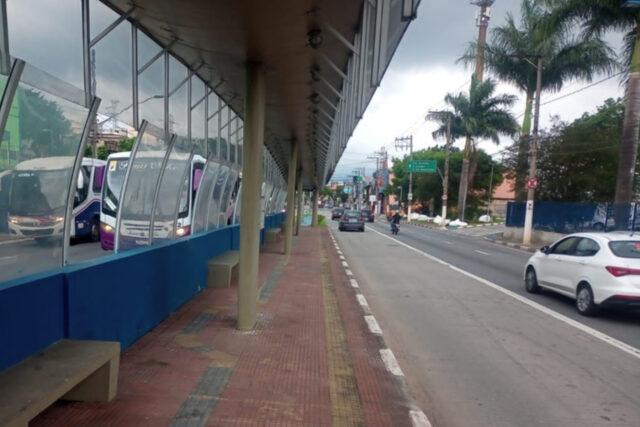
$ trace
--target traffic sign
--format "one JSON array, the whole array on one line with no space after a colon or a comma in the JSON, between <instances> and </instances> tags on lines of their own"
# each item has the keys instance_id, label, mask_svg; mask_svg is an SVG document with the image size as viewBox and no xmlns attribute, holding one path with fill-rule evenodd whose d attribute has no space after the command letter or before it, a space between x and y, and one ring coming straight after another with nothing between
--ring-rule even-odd
<instances>
[{"instance_id":1,"label":"traffic sign","mask_svg":"<svg viewBox=\"0 0 640 427\"><path fill-rule=\"evenodd\" d=\"M539 183L537 178L527 178L526 183L526 188L527 190L532 189L536 189Z\"/></svg>"},{"instance_id":2,"label":"traffic sign","mask_svg":"<svg viewBox=\"0 0 640 427\"><path fill-rule=\"evenodd\" d=\"M442 196L442 200L445 201L447 201L448 197L446 194L443 194Z\"/></svg>"},{"instance_id":3,"label":"traffic sign","mask_svg":"<svg viewBox=\"0 0 640 427\"><path fill-rule=\"evenodd\" d=\"M408 172L419 173L435 173L437 169L437 162L434 160L409 160L407 168Z\"/></svg>"},{"instance_id":4,"label":"traffic sign","mask_svg":"<svg viewBox=\"0 0 640 427\"><path fill-rule=\"evenodd\" d=\"M408 193L408 200L411 201L412 201L413 197L413 194L412 193Z\"/></svg>"}]
</instances>

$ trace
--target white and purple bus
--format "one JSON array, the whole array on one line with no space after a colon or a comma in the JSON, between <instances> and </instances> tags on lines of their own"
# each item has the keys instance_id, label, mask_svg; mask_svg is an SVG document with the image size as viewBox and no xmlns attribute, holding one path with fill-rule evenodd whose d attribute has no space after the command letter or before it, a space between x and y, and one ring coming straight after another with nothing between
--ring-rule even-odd
<instances>
[{"instance_id":1,"label":"white and purple bus","mask_svg":"<svg viewBox=\"0 0 640 427\"><path fill-rule=\"evenodd\" d=\"M66 204L65 191L75 158L67 156L26 160L16 165L9 180L8 227L10 235L17 237L29 237L41 239L63 235ZM100 238L99 227L100 201L104 171L106 162L98 159L83 158L76 184L72 214L73 220L70 234L71 238L88 238L92 241L96 241Z\"/></svg>"},{"instance_id":2,"label":"white and purple bus","mask_svg":"<svg viewBox=\"0 0 640 427\"><path fill-rule=\"evenodd\" d=\"M102 201L100 213L100 225L101 247L106 250L114 250L116 220L121 197L121 193L130 158L130 152L112 153L108 158L102 195ZM177 222L174 234L173 225L158 219L154 222L153 240L164 240L173 235L177 238L190 235L193 216L193 206L201 175L206 161L204 157L195 154L192 159L188 176L184 183L177 214ZM136 245L148 245L150 213L145 210L140 212L139 218L121 218L120 238L133 241ZM138 193L155 191L155 182L151 183L142 183L136 190L138 199L151 199ZM158 195L160 205L165 198L176 197L174 193L164 195L162 186ZM149 156L149 168L156 167L160 160ZM163 179L174 179L181 174L165 174ZM145 166L138 156L137 165L138 169ZM166 168L172 168L172 161L168 160ZM184 160L180 160L176 167L182 167ZM175 184L166 187L176 188Z\"/></svg>"}]
</instances>

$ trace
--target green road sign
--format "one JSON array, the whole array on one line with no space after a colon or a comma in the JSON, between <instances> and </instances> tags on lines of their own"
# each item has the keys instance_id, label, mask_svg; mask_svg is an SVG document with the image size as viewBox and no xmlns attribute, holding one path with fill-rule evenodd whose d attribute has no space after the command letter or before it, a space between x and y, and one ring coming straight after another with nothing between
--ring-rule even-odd
<instances>
[{"instance_id":1,"label":"green road sign","mask_svg":"<svg viewBox=\"0 0 640 427\"><path fill-rule=\"evenodd\" d=\"M408 172L419 173L435 173L437 169L437 162L434 160L409 160L408 163Z\"/></svg>"}]
</instances>

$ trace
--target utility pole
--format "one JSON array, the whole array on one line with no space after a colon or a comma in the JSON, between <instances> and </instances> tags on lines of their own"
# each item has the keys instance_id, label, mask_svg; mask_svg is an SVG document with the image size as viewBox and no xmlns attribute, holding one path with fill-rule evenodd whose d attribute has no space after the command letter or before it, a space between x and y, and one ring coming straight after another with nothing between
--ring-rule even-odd
<instances>
[{"instance_id":1,"label":"utility pole","mask_svg":"<svg viewBox=\"0 0 640 427\"><path fill-rule=\"evenodd\" d=\"M476 19L476 26L479 27L478 41L475 73L476 77L479 82L483 82L484 66L484 54L486 42L487 29L490 21L490 8L496 0L471 0L471 4L475 5L480 7L480 11Z\"/></svg>"},{"instance_id":2,"label":"utility pole","mask_svg":"<svg viewBox=\"0 0 640 427\"><path fill-rule=\"evenodd\" d=\"M412 135L406 137L396 137L395 142L396 149L409 149L410 155L410 161L414 160L413 159L413 140ZM406 221L411 222L411 208L413 196L412 177L413 173L411 171L409 174L408 205L407 212L408 217Z\"/></svg>"},{"instance_id":3,"label":"utility pole","mask_svg":"<svg viewBox=\"0 0 640 427\"><path fill-rule=\"evenodd\" d=\"M449 111L430 111L425 120L441 121L446 120L447 128L445 148L445 158L444 171L443 184L442 207L442 218L440 226L442 228L446 228L447 207L448 195L448 187L449 165L450 156L451 134L451 124L453 116L453 113Z\"/></svg>"},{"instance_id":4,"label":"utility pole","mask_svg":"<svg viewBox=\"0 0 640 427\"><path fill-rule=\"evenodd\" d=\"M542 56L538 56L537 61L537 77L536 96L534 116L533 137L530 149L530 165L529 176L527 180L527 197L525 219L525 223L523 235L523 244L527 245L531 243L531 239L533 216L535 189L537 187L536 170L537 155L538 135L539 123L540 101L542 78Z\"/></svg>"}]
</instances>

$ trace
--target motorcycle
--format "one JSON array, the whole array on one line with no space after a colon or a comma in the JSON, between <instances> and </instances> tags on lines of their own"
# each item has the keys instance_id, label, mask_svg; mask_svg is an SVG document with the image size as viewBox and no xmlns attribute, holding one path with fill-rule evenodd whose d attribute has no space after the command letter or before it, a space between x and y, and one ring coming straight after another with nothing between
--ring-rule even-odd
<instances>
[{"instance_id":1,"label":"motorcycle","mask_svg":"<svg viewBox=\"0 0 640 427\"><path fill-rule=\"evenodd\" d=\"M397 224L393 222L391 222L391 231L393 235L397 235L399 231L399 224Z\"/></svg>"}]
</instances>

